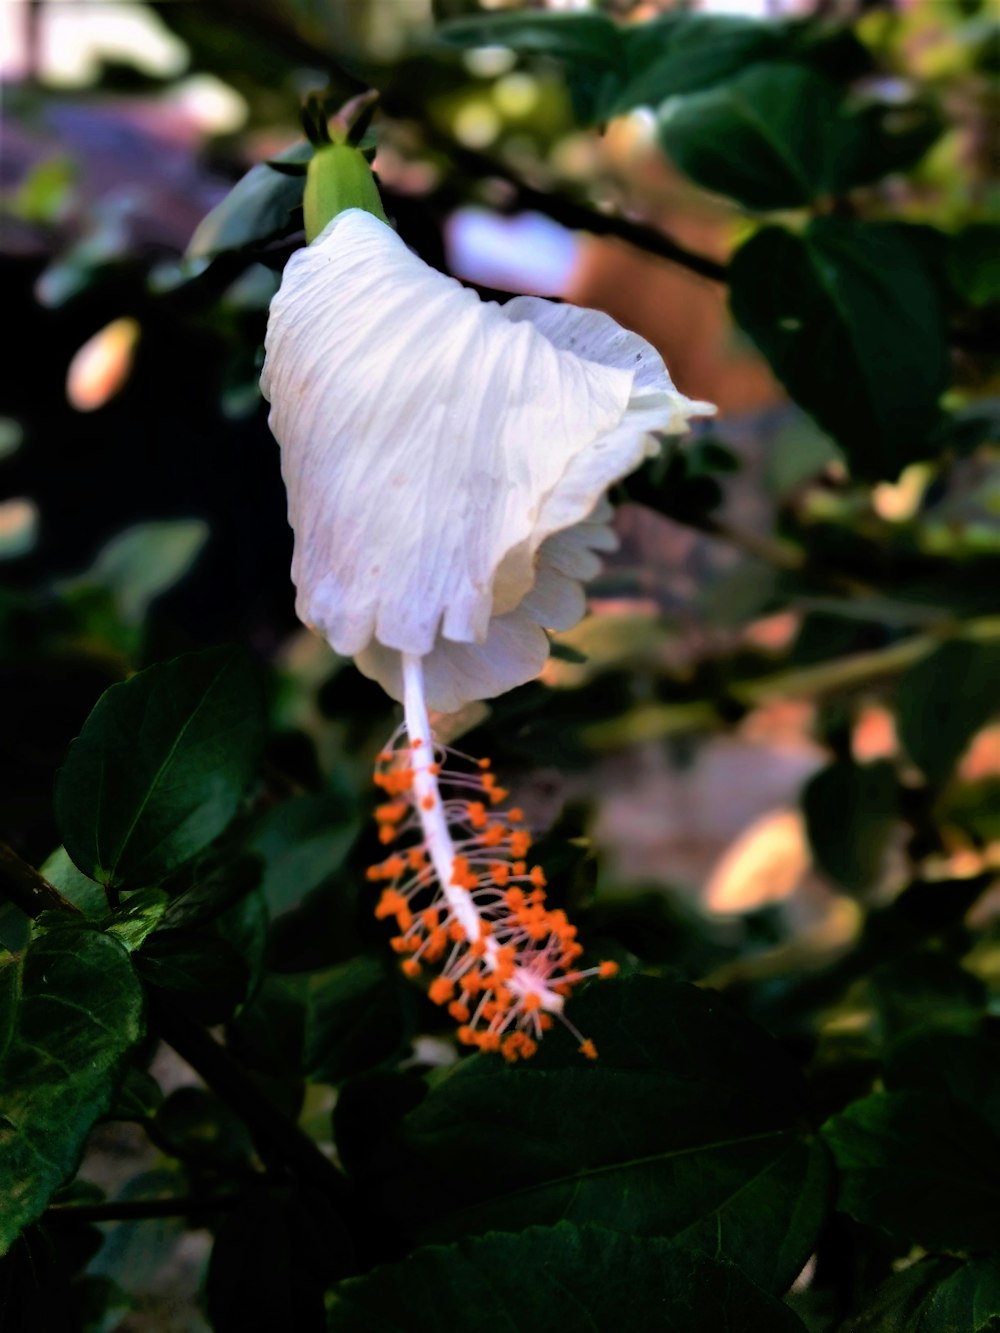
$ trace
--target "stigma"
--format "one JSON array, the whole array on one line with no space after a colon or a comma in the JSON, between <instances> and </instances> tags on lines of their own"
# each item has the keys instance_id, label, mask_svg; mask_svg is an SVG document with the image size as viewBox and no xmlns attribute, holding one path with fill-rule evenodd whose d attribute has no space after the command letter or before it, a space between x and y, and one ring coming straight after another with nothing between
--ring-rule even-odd
<instances>
[{"instance_id":1,"label":"stigma","mask_svg":"<svg viewBox=\"0 0 1000 1333\"><path fill-rule=\"evenodd\" d=\"M612 976L619 970L613 961L582 970L577 965L583 950L564 911L547 907L542 867L530 864L531 838L520 809L510 807L487 759L476 760L434 742L427 714L420 657L403 655L405 722L376 760L375 781L385 798L376 810L380 839L388 855L368 870L368 879L383 885L375 915L396 924L391 946L402 957L402 969L409 977L429 976L428 995L458 1022L458 1039L483 1051L497 1051L509 1062L533 1056L543 1035L557 1020L572 1032L584 1057L596 1059L596 1048L565 1018L564 1005L574 986L587 978Z\"/></svg>"}]
</instances>

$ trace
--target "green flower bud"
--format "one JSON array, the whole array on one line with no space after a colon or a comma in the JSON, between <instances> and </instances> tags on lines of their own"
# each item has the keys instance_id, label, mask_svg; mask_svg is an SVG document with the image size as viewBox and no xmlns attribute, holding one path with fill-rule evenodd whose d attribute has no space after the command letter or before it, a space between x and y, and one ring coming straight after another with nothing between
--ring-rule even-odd
<instances>
[{"instance_id":1,"label":"green flower bud","mask_svg":"<svg viewBox=\"0 0 1000 1333\"><path fill-rule=\"evenodd\" d=\"M350 208L361 208L388 224L371 169L361 150L347 143L331 143L318 148L308 165L303 203L306 239L310 243L320 234L333 217Z\"/></svg>"}]
</instances>

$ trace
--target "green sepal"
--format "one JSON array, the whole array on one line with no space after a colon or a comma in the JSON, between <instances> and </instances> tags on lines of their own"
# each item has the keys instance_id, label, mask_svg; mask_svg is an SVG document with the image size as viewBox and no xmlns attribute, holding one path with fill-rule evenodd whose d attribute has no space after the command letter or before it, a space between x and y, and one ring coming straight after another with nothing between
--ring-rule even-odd
<instances>
[{"instance_id":1,"label":"green sepal","mask_svg":"<svg viewBox=\"0 0 1000 1333\"><path fill-rule=\"evenodd\" d=\"M362 208L388 224L371 169L362 152L351 144L329 144L318 148L308 165L303 203L306 239L311 243L334 217L349 208Z\"/></svg>"}]
</instances>

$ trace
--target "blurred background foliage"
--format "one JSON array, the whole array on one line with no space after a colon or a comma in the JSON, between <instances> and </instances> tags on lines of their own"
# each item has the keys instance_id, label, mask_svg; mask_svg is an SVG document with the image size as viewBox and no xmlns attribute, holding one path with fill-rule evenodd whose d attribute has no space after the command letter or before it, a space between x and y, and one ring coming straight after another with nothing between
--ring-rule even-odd
<instances>
[{"instance_id":1,"label":"blurred background foliage","mask_svg":"<svg viewBox=\"0 0 1000 1333\"><path fill-rule=\"evenodd\" d=\"M167 4L23 0L6 6L0 254L9 324L0 427L0 1322L13 1331L546 1328L568 1288L601 1328L969 1331L1000 1328L997 864L1000 858L1000 191L996 171L1000 38L986 0L521 5L481 0L181 0ZM301 179L266 165L306 160L299 108L310 91L335 106L368 86L380 90L376 164L388 214L411 247L492 299L527 290L605 309L658 345L682 391L720 404L719 417L618 488L620 548L592 588L588 619L556 640L544 679L445 724L471 754L489 754L527 812L556 901L570 908L588 947L620 961L623 975L574 1001L573 1018L602 1051L586 1070L558 1032L529 1067L459 1057L439 1012L396 973L369 899L371 759L395 724L391 701L295 622L279 461L257 387L267 306L301 234Z\"/></svg>"}]
</instances>

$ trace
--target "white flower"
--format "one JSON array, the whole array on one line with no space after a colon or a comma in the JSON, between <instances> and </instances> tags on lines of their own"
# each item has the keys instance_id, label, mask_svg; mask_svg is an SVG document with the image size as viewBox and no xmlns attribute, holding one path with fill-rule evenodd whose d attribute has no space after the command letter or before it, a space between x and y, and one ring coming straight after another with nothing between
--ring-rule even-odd
<instances>
[{"instance_id":1,"label":"white flower","mask_svg":"<svg viewBox=\"0 0 1000 1333\"><path fill-rule=\"evenodd\" d=\"M548 656L546 629L569 629L585 612L582 584L600 568L595 552L614 547L604 492L657 448L650 431L683 431L689 418L714 410L677 392L655 348L605 315L528 297L492 304L422 263L387 225L363 210L350 209L337 215L311 244L291 258L270 311L261 386L271 404L270 425L280 444L295 544L293 567L298 614L398 700L404 695L402 654L421 659L427 704L444 712L503 692L537 675Z\"/></svg>"}]
</instances>

